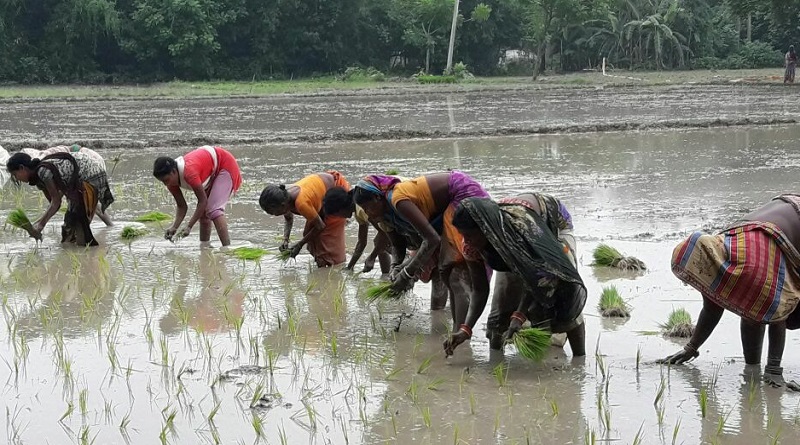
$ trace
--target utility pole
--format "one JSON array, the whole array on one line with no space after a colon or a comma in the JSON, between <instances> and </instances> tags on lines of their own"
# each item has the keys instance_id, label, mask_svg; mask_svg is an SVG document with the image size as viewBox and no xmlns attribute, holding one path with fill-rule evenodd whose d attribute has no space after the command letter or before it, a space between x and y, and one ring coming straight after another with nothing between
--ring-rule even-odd
<instances>
[{"instance_id":1,"label":"utility pole","mask_svg":"<svg viewBox=\"0 0 800 445\"><path fill-rule=\"evenodd\" d=\"M447 62L445 74L451 74L453 67L453 60L454 52L455 38L457 27L458 18L459 10L459 0L454 0L454 6L449 43Z\"/></svg>"}]
</instances>

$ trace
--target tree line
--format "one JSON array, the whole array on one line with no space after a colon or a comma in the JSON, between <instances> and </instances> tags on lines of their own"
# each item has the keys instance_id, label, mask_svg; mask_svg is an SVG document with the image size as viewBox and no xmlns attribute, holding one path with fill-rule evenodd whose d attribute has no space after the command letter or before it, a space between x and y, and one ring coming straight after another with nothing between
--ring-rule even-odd
<instances>
[{"instance_id":1,"label":"tree line","mask_svg":"<svg viewBox=\"0 0 800 445\"><path fill-rule=\"evenodd\" d=\"M800 38L800 0L461 0L454 20L454 0L0 0L0 82L41 83L155 81L177 79L276 79L344 72L347 67L374 67L377 71L407 74L423 71L440 74L447 66L451 29L455 29L453 56L475 74L535 75L545 70L568 71L596 68L605 56L612 67L633 69L720 68L780 66L785 49ZM508 50L519 50L530 57L513 58L500 63Z\"/></svg>"}]
</instances>

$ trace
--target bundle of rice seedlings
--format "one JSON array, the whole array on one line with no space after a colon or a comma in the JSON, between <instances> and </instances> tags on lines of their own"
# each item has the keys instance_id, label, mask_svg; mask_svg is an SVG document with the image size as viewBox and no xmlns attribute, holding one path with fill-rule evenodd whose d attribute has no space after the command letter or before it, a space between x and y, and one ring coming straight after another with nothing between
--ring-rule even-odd
<instances>
[{"instance_id":1,"label":"bundle of rice seedlings","mask_svg":"<svg viewBox=\"0 0 800 445\"><path fill-rule=\"evenodd\" d=\"M689 337L693 334L694 328L691 316L684 308L679 308L671 312L666 323L660 325L665 336L672 337Z\"/></svg>"},{"instance_id":2,"label":"bundle of rice seedlings","mask_svg":"<svg viewBox=\"0 0 800 445\"><path fill-rule=\"evenodd\" d=\"M168 214L162 212L156 211L152 211L139 216L136 219L137 222L161 222L171 220L172 216Z\"/></svg>"},{"instance_id":3,"label":"bundle of rice seedlings","mask_svg":"<svg viewBox=\"0 0 800 445\"><path fill-rule=\"evenodd\" d=\"M240 247L229 251L229 254L233 255L239 259L244 260L258 260L265 255L269 253L267 250L261 248L249 247Z\"/></svg>"},{"instance_id":4,"label":"bundle of rice seedlings","mask_svg":"<svg viewBox=\"0 0 800 445\"><path fill-rule=\"evenodd\" d=\"M598 304L598 308L603 317L619 317L626 318L630 317L630 306L623 300L615 286L611 285L612 286L604 287Z\"/></svg>"},{"instance_id":5,"label":"bundle of rice seedlings","mask_svg":"<svg viewBox=\"0 0 800 445\"><path fill-rule=\"evenodd\" d=\"M593 253L594 263L592 265L618 268L624 270L646 270L645 264L640 260L634 257L626 257L616 249L606 244L600 244L595 249Z\"/></svg>"},{"instance_id":6,"label":"bundle of rice seedlings","mask_svg":"<svg viewBox=\"0 0 800 445\"><path fill-rule=\"evenodd\" d=\"M14 227L23 229L29 231L32 229L32 225L24 210L20 208L17 208L10 213L7 218L7 223Z\"/></svg>"},{"instance_id":7,"label":"bundle of rice seedlings","mask_svg":"<svg viewBox=\"0 0 800 445\"><path fill-rule=\"evenodd\" d=\"M385 300L397 299L401 297L403 293L398 293L392 289L392 283L388 282L384 282L379 284L372 286L367 289L366 294L367 301L371 303L380 299Z\"/></svg>"},{"instance_id":8,"label":"bundle of rice seedlings","mask_svg":"<svg viewBox=\"0 0 800 445\"><path fill-rule=\"evenodd\" d=\"M280 251L276 256L280 261L285 262L286 262L291 259L291 250L289 249L285 249L287 250Z\"/></svg>"},{"instance_id":9,"label":"bundle of rice seedlings","mask_svg":"<svg viewBox=\"0 0 800 445\"><path fill-rule=\"evenodd\" d=\"M125 226L122 230L121 234L121 238L126 239L132 239L138 237L143 236L149 233L148 229L143 227Z\"/></svg>"},{"instance_id":10,"label":"bundle of rice seedlings","mask_svg":"<svg viewBox=\"0 0 800 445\"><path fill-rule=\"evenodd\" d=\"M525 328L514 334L512 341L519 354L525 358L534 361L541 361L545 356L551 344L551 332L537 328Z\"/></svg>"},{"instance_id":11,"label":"bundle of rice seedlings","mask_svg":"<svg viewBox=\"0 0 800 445\"><path fill-rule=\"evenodd\" d=\"M399 170L393 168L391 169L386 170L385 174L388 175L395 176L399 174Z\"/></svg>"}]
</instances>

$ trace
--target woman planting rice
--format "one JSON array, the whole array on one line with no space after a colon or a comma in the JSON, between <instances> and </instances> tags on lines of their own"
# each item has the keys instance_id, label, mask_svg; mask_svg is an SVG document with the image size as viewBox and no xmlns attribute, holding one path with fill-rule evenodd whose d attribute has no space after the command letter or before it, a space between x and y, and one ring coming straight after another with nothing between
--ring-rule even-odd
<instances>
[{"instance_id":1,"label":"woman planting rice","mask_svg":"<svg viewBox=\"0 0 800 445\"><path fill-rule=\"evenodd\" d=\"M200 237L201 245L207 245L210 241L212 222L223 247L230 245L230 238L224 210L229 199L241 186L242 180L238 164L231 153L220 147L202 146L178 158L160 157L154 162L153 175L166 186L174 198L177 205L177 212L173 224L165 232L165 238L171 240L176 236L181 237L188 236L195 224L200 221ZM181 189L192 190L198 201L190 220L179 230L188 210L187 204Z\"/></svg>"},{"instance_id":2,"label":"woman planting rice","mask_svg":"<svg viewBox=\"0 0 800 445\"><path fill-rule=\"evenodd\" d=\"M62 228L62 241L88 246L98 245L91 231L90 223L99 202L101 214L114 200L107 179L105 169L92 159L80 153L56 153L41 159L33 159L25 153L15 153L7 162L7 169L17 181L25 182L42 190L49 203L47 210L33 225L32 236L41 240L41 233L47 223L61 207L62 197L66 197L68 205Z\"/></svg>"},{"instance_id":3,"label":"woman planting rice","mask_svg":"<svg viewBox=\"0 0 800 445\"><path fill-rule=\"evenodd\" d=\"M21 152L27 154L34 159L42 159L52 154L59 153L68 153L66 154L80 153L85 157L93 161L105 171L107 177L106 163L100 154L93 150L76 144L71 146L56 146L48 148L44 150L38 150L31 148L25 148L21 149ZM112 226L113 224L111 218L98 207L96 211L97 216L104 222L106 226Z\"/></svg>"},{"instance_id":4,"label":"woman planting rice","mask_svg":"<svg viewBox=\"0 0 800 445\"><path fill-rule=\"evenodd\" d=\"M288 186L281 184L270 184L263 189L259 201L260 207L267 213L274 216L284 216L285 222L283 242L280 247L281 251L289 251L292 258L297 256L306 243L308 251L314 258L318 267L327 267L343 263L346 259L344 230L346 219L339 216L327 214L323 211L323 198L327 191L335 187L340 187L348 192L351 187L342 174L336 171L312 174ZM306 220L302 240L289 247L289 240L293 224L294 214L302 215Z\"/></svg>"},{"instance_id":5,"label":"woman planting rice","mask_svg":"<svg viewBox=\"0 0 800 445\"><path fill-rule=\"evenodd\" d=\"M696 232L674 249L672 259L672 271L679 279L701 292L703 304L693 335L683 350L661 360L662 363L680 364L699 356L698 348L709 338L726 308L741 317L741 337L746 364L760 364L765 325L770 324L768 355L764 375L766 381L774 386L784 386L781 363L785 342L785 329L800 329L800 311L796 311L800 297L800 254L797 249L800 245L800 195L780 195L715 236ZM796 383L790 381L789 389L800 390Z\"/></svg>"},{"instance_id":6,"label":"woman planting rice","mask_svg":"<svg viewBox=\"0 0 800 445\"><path fill-rule=\"evenodd\" d=\"M468 257L479 256L493 269L499 273L496 281L491 312L487 324L487 333L493 349L501 349L504 339L511 339L527 319L535 327L544 327L555 333L566 333L574 356L585 356L585 328L581 313L586 301L586 289L577 269L571 217L561 202L547 195L528 193L495 202L489 199L470 198L462 202L453 219L453 224L464 236L464 249ZM444 345L449 353L467 338L463 334L456 334Z\"/></svg>"},{"instance_id":7,"label":"woman planting rice","mask_svg":"<svg viewBox=\"0 0 800 445\"><path fill-rule=\"evenodd\" d=\"M410 288L415 280L437 269L449 292L453 322L453 331L469 339L488 298L489 282L485 265L480 258L467 261L462 253L462 237L452 224L453 215L458 204L464 199L471 197L488 197L488 193L474 179L459 171L426 175L406 182L391 176L371 175L357 183L353 196L355 203L363 208L371 220L388 224L393 230L389 233L394 249L394 263L390 277L396 292L401 292ZM406 260L406 251L409 246L409 240L420 239L418 250L414 256ZM444 307L444 302L432 301L432 307L436 309Z\"/></svg>"},{"instance_id":8,"label":"woman planting rice","mask_svg":"<svg viewBox=\"0 0 800 445\"><path fill-rule=\"evenodd\" d=\"M333 187L327 191L323 199L323 210L325 214L348 219L354 215L359 227L357 243L352 256L346 267L349 270L353 270L368 244L368 235L370 222L368 216L364 210L353 202L351 193L341 187ZM377 259L382 273L387 275L390 270L391 257L389 251L390 241L381 225L375 224L376 234L373 241L374 248L365 261L363 272L370 272L374 267L375 260Z\"/></svg>"}]
</instances>

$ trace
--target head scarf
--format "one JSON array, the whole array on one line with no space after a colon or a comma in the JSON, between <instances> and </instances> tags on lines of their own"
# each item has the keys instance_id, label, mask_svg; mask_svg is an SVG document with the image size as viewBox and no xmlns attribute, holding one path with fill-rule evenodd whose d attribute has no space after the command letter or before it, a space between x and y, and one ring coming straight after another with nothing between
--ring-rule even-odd
<instances>
[{"instance_id":1,"label":"head scarf","mask_svg":"<svg viewBox=\"0 0 800 445\"><path fill-rule=\"evenodd\" d=\"M416 230L410 222L400 214L397 211L391 203L391 196L395 185L401 182L398 177L387 175L369 175L358 181L355 187L357 187L365 191L375 195L387 201L386 212L383 216L385 221L395 229L399 233L405 236L416 233Z\"/></svg>"}]
</instances>

